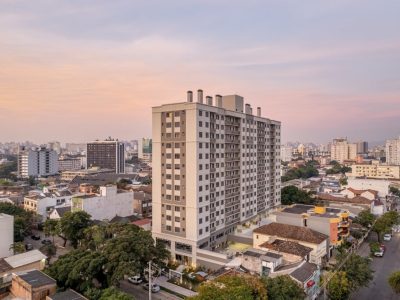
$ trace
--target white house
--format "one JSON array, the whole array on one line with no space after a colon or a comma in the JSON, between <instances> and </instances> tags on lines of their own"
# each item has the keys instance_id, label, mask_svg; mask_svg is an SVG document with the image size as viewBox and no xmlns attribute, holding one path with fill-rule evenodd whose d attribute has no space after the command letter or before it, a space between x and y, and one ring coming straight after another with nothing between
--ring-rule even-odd
<instances>
[{"instance_id":1,"label":"white house","mask_svg":"<svg viewBox=\"0 0 400 300\"><path fill-rule=\"evenodd\" d=\"M79 211L84 211L91 215L93 220L110 220L117 215L123 217L133 215L133 192L129 191L119 191L116 185L108 185L106 186L100 186L100 194L89 194L78 196L72 198L72 212Z\"/></svg>"},{"instance_id":2,"label":"white house","mask_svg":"<svg viewBox=\"0 0 400 300\"><path fill-rule=\"evenodd\" d=\"M14 217L10 215L0 213L0 258L5 257L9 257L7 256L13 255L13 253L12 248L10 251L10 247L14 242Z\"/></svg>"}]
</instances>

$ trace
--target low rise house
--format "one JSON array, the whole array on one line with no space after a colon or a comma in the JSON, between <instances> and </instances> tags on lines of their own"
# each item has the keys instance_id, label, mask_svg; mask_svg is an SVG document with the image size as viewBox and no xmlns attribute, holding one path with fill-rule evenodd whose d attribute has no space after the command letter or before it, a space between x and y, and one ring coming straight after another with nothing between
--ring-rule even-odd
<instances>
[{"instance_id":1,"label":"low rise house","mask_svg":"<svg viewBox=\"0 0 400 300\"><path fill-rule=\"evenodd\" d=\"M144 187L136 189L133 190L133 197L134 197L133 201L134 213L144 217L151 217L152 213L152 203L151 186L147 187Z\"/></svg>"},{"instance_id":2,"label":"low rise house","mask_svg":"<svg viewBox=\"0 0 400 300\"><path fill-rule=\"evenodd\" d=\"M358 190L350 187L340 193L349 198L362 197L366 198L371 201L377 199L378 197L378 191L370 189L364 190Z\"/></svg>"},{"instance_id":3,"label":"low rise house","mask_svg":"<svg viewBox=\"0 0 400 300\"><path fill-rule=\"evenodd\" d=\"M82 295L71 289L69 289L63 292L59 292L53 295L48 296L47 295L46 300L88 300L88 298L87 298Z\"/></svg>"},{"instance_id":4,"label":"low rise house","mask_svg":"<svg viewBox=\"0 0 400 300\"><path fill-rule=\"evenodd\" d=\"M10 291L11 295L15 298L20 299L45 300L47 296L55 295L56 291L56 280L48 276L44 273L40 271L36 270L32 270L28 271L24 271L12 274L12 283Z\"/></svg>"},{"instance_id":5,"label":"low rise house","mask_svg":"<svg viewBox=\"0 0 400 300\"><path fill-rule=\"evenodd\" d=\"M267 225L264 225L254 230L253 231L253 247L257 249L261 249L265 248L265 243L272 243L277 239L299 243L299 244L312 249L309 255L310 262L320 265L324 263L328 258L328 236L324 234L311 229L310 228L274 222Z\"/></svg>"},{"instance_id":6,"label":"low rise house","mask_svg":"<svg viewBox=\"0 0 400 300\"><path fill-rule=\"evenodd\" d=\"M275 271L282 263L282 255L261 250L260 249L250 248L243 253L242 256L241 266L243 267L251 273L254 273L263 276L267 276L271 273L275 272Z\"/></svg>"},{"instance_id":7,"label":"low rise house","mask_svg":"<svg viewBox=\"0 0 400 300\"><path fill-rule=\"evenodd\" d=\"M282 259L284 264L288 264L295 263L305 260L305 261L309 261L310 255L313 250L312 248L305 246L297 242L279 239L276 239L271 242L270 241L260 244L259 247L264 250L281 255L282 255Z\"/></svg>"},{"instance_id":8,"label":"low rise house","mask_svg":"<svg viewBox=\"0 0 400 300\"><path fill-rule=\"evenodd\" d=\"M302 287L306 295L306 299L313 300L317 298L319 294L320 290L319 285L320 287L320 270L318 266L311 263L305 262L295 270L288 275Z\"/></svg>"},{"instance_id":9,"label":"low rise house","mask_svg":"<svg viewBox=\"0 0 400 300\"><path fill-rule=\"evenodd\" d=\"M67 212L71 212L71 206L69 205L65 206L61 206L53 208L49 214L49 218L57 220L63 217Z\"/></svg>"}]
</instances>

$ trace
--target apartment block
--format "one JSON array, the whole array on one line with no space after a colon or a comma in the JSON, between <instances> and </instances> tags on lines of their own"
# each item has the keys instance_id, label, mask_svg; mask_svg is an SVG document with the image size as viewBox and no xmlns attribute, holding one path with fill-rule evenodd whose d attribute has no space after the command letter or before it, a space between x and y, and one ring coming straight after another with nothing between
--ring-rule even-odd
<instances>
[{"instance_id":1,"label":"apartment block","mask_svg":"<svg viewBox=\"0 0 400 300\"><path fill-rule=\"evenodd\" d=\"M234 232L236 226L256 217L280 205L280 138L281 126L280 122L261 117L261 108L254 114L250 105L244 103L243 97L237 95L223 96L217 95L213 104L213 97L207 96L203 102L203 90L198 90L197 102L193 102L193 93L189 90L186 102L167 104L153 108L153 234L156 239L165 241L172 254L172 258L183 264L196 265L198 249L212 250L226 243L228 235Z\"/></svg>"},{"instance_id":2,"label":"apartment block","mask_svg":"<svg viewBox=\"0 0 400 300\"><path fill-rule=\"evenodd\" d=\"M350 143L345 139L342 138L338 139L334 139L331 145L331 160L334 160L340 162L338 163L343 163L343 161L348 160L355 160L357 156L357 144L355 143Z\"/></svg>"},{"instance_id":3,"label":"apartment block","mask_svg":"<svg viewBox=\"0 0 400 300\"><path fill-rule=\"evenodd\" d=\"M386 163L390 165L400 165L400 137L397 139L387 140L386 143L385 147L386 153Z\"/></svg>"},{"instance_id":4,"label":"apartment block","mask_svg":"<svg viewBox=\"0 0 400 300\"><path fill-rule=\"evenodd\" d=\"M151 162L152 158L152 139L147 138L143 138L139 140L138 141L138 158L148 162Z\"/></svg>"},{"instance_id":5,"label":"apartment block","mask_svg":"<svg viewBox=\"0 0 400 300\"><path fill-rule=\"evenodd\" d=\"M381 179L400 179L400 165L391 165L371 164L356 164L351 166L352 171L346 175L354 177L363 177Z\"/></svg>"},{"instance_id":6,"label":"apartment block","mask_svg":"<svg viewBox=\"0 0 400 300\"><path fill-rule=\"evenodd\" d=\"M117 174L125 173L125 144L111 138L103 141L95 141L87 144L87 168L91 168L96 167L103 169L110 169L114 170Z\"/></svg>"},{"instance_id":7,"label":"apartment block","mask_svg":"<svg viewBox=\"0 0 400 300\"><path fill-rule=\"evenodd\" d=\"M21 178L27 178L31 176L37 177L38 176L47 176L57 174L59 170L58 167L58 154L54 151L43 146L36 148L30 148L20 147L18 155L18 176Z\"/></svg>"}]
</instances>

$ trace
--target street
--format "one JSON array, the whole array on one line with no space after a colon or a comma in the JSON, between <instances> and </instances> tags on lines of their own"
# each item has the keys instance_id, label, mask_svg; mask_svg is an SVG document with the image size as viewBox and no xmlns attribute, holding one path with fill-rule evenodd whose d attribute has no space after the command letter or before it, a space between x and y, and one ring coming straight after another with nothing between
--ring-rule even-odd
<instances>
[{"instance_id":1,"label":"street","mask_svg":"<svg viewBox=\"0 0 400 300\"><path fill-rule=\"evenodd\" d=\"M129 294L134 296L136 300L148 300L148 291L143 288L143 285L136 285L131 283L126 280L120 281L120 285L119 289ZM152 299L155 300L182 300L182 299L174 295L168 293L162 290L160 292L152 294Z\"/></svg>"},{"instance_id":2,"label":"street","mask_svg":"<svg viewBox=\"0 0 400 300\"><path fill-rule=\"evenodd\" d=\"M352 295L351 299L358 300L358 299L392 300L399 299L399 296L394 293L388 283L388 277L392 272L400 270L400 236L397 232L393 237L391 241L383 242L386 246L386 251L383 257L374 257L371 266L374 271L374 278L367 288L362 288ZM359 254L363 256L369 255L369 247L368 242L365 242L359 250ZM376 236L374 233L372 236Z\"/></svg>"}]
</instances>

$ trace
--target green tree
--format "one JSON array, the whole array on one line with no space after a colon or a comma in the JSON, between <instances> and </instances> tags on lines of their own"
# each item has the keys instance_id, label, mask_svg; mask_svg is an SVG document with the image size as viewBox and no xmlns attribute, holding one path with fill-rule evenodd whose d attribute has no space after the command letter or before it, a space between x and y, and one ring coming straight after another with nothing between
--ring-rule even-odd
<instances>
[{"instance_id":1,"label":"green tree","mask_svg":"<svg viewBox=\"0 0 400 300\"><path fill-rule=\"evenodd\" d=\"M307 192L297 188L296 186L287 186L281 189L281 203L284 205L290 205L295 203L310 204L314 204L315 200L310 196L313 195L309 192Z\"/></svg>"},{"instance_id":2,"label":"green tree","mask_svg":"<svg viewBox=\"0 0 400 300\"><path fill-rule=\"evenodd\" d=\"M131 296L125 293L120 291L114 287L110 287L102 291L101 295L99 299L100 300L133 300L135 299Z\"/></svg>"},{"instance_id":3,"label":"green tree","mask_svg":"<svg viewBox=\"0 0 400 300\"><path fill-rule=\"evenodd\" d=\"M290 180L302 178L305 179L316 176L320 175L319 174L318 170L316 169L316 165L319 164L315 161L311 161L306 163L306 165L295 168L293 168L287 171L285 175L281 178L282 182L288 181Z\"/></svg>"},{"instance_id":4,"label":"green tree","mask_svg":"<svg viewBox=\"0 0 400 300\"><path fill-rule=\"evenodd\" d=\"M370 282L373 278L373 271L370 266L370 261L367 257L363 257L359 255L352 253L348 258L342 268L342 271L345 272L348 280L350 289L354 291L362 287L366 287Z\"/></svg>"},{"instance_id":5,"label":"green tree","mask_svg":"<svg viewBox=\"0 0 400 300\"><path fill-rule=\"evenodd\" d=\"M16 242L12 244L11 244L9 249L13 251L14 256L16 254L24 253L26 251L25 246L23 242Z\"/></svg>"},{"instance_id":6,"label":"green tree","mask_svg":"<svg viewBox=\"0 0 400 300\"><path fill-rule=\"evenodd\" d=\"M22 208L10 203L0 203L0 213L2 213L14 216L14 241L19 242L23 241L25 236L29 234L33 223L34 213L26 211Z\"/></svg>"},{"instance_id":7,"label":"green tree","mask_svg":"<svg viewBox=\"0 0 400 300\"><path fill-rule=\"evenodd\" d=\"M398 188L394 187L390 187L389 189L390 193L396 196L400 197L400 190Z\"/></svg>"},{"instance_id":8,"label":"green tree","mask_svg":"<svg viewBox=\"0 0 400 300\"><path fill-rule=\"evenodd\" d=\"M379 252L380 250L380 243L376 242L372 242L368 245L370 246L370 250L371 254L376 253L374 252Z\"/></svg>"},{"instance_id":9,"label":"green tree","mask_svg":"<svg viewBox=\"0 0 400 300\"><path fill-rule=\"evenodd\" d=\"M346 274L346 272L341 271L337 272L336 272L326 285L327 292L329 299L334 300L345 300L349 298L351 292L350 288L350 284ZM322 278L326 280L333 274L329 272Z\"/></svg>"},{"instance_id":10,"label":"green tree","mask_svg":"<svg viewBox=\"0 0 400 300\"><path fill-rule=\"evenodd\" d=\"M46 255L49 263L50 263L51 258L55 256L57 251L57 249L55 245L54 244L50 244L48 245L43 245L40 249L41 252Z\"/></svg>"},{"instance_id":11,"label":"green tree","mask_svg":"<svg viewBox=\"0 0 400 300\"><path fill-rule=\"evenodd\" d=\"M377 219L372 229L377 235L378 239L378 242L381 242L381 238L382 234L389 230L389 226L388 221L381 217Z\"/></svg>"},{"instance_id":12,"label":"green tree","mask_svg":"<svg viewBox=\"0 0 400 300\"><path fill-rule=\"evenodd\" d=\"M61 236L70 241L72 246L76 249L80 240L84 239L84 230L91 225L90 215L83 211L79 211L77 212L68 212L64 214L64 215L60 220L59 230L61 234Z\"/></svg>"},{"instance_id":13,"label":"green tree","mask_svg":"<svg viewBox=\"0 0 400 300\"><path fill-rule=\"evenodd\" d=\"M51 236L52 237L53 245L54 243L54 236L58 235L60 227L58 226L59 222L58 220L52 219L47 219L44 224L44 232L47 236Z\"/></svg>"},{"instance_id":14,"label":"green tree","mask_svg":"<svg viewBox=\"0 0 400 300\"><path fill-rule=\"evenodd\" d=\"M372 225L375 219L375 216L369 211L371 210L362 210L355 219L354 222L359 224L363 226L368 228L369 227Z\"/></svg>"},{"instance_id":15,"label":"green tree","mask_svg":"<svg viewBox=\"0 0 400 300\"><path fill-rule=\"evenodd\" d=\"M396 271L391 274L388 279L388 282L391 287L396 294L400 294L400 271Z\"/></svg>"},{"instance_id":16,"label":"green tree","mask_svg":"<svg viewBox=\"0 0 400 300\"><path fill-rule=\"evenodd\" d=\"M201 284L198 291L198 295L188 299L197 300L207 300L211 299L216 300L261 300L268 299L265 285L260 278L248 275L227 275L218 278L212 281L209 281Z\"/></svg>"},{"instance_id":17,"label":"green tree","mask_svg":"<svg viewBox=\"0 0 400 300\"><path fill-rule=\"evenodd\" d=\"M265 281L268 297L269 299L278 300L292 300L290 299L299 300L303 300L306 296L302 288L293 280L287 274L282 276L278 276L273 278L267 277Z\"/></svg>"}]
</instances>

